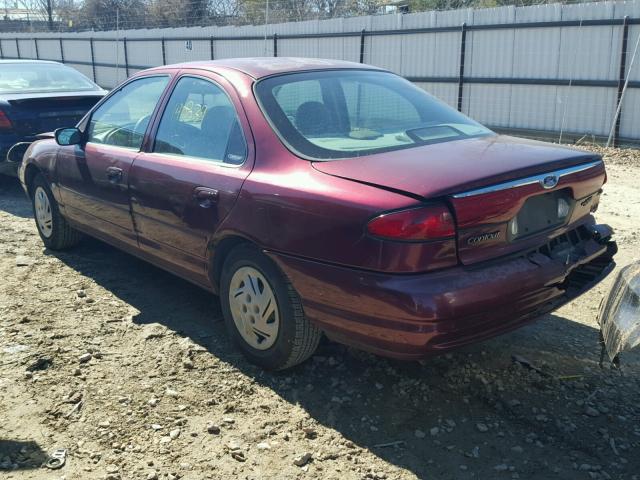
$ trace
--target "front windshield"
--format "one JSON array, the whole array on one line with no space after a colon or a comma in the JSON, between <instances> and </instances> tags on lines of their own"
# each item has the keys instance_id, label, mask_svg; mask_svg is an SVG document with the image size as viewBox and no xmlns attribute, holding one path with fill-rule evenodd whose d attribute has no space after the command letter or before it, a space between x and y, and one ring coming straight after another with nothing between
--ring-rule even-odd
<instances>
[{"instance_id":1,"label":"front windshield","mask_svg":"<svg viewBox=\"0 0 640 480\"><path fill-rule=\"evenodd\" d=\"M313 159L334 159L352 157L428 144L494 134L493 132L458 112L401 77L387 72L358 70L334 70L289 74L267 78L257 83L256 94L267 116L284 142L301 155Z\"/></svg>"},{"instance_id":2,"label":"front windshield","mask_svg":"<svg viewBox=\"0 0 640 480\"><path fill-rule=\"evenodd\" d=\"M61 92L83 91L98 90L98 87L83 75L75 70L60 64L50 63L35 63L26 62L22 63L3 63L0 68L0 93L38 93Z\"/></svg>"}]
</instances>

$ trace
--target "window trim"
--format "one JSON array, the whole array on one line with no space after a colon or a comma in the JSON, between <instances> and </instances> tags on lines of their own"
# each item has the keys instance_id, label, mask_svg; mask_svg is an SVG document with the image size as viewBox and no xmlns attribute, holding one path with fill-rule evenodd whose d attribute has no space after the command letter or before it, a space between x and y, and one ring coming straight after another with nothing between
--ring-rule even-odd
<instances>
[{"instance_id":1,"label":"window trim","mask_svg":"<svg viewBox=\"0 0 640 480\"><path fill-rule=\"evenodd\" d=\"M209 77L190 72L185 72L177 75L169 91L167 92L166 101L162 102L162 111L157 113L157 120L152 132L153 136L150 140L149 144L144 152L149 155L157 155L167 159L178 160L185 159L189 161L197 161L205 163L208 165L215 165L227 168L240 168L246 165L250 156L250 148L246 133L241 121L241 116L230 94L225 87L215 80ZM242 163L236 164L228 163L221 161L188 155L182 155L171 153L158 152L154 151L157 139L157 136L162 120L172 96L179 83L184 78L193 78L205 81L220 89L227 98L235 113L245 145L245 155Z\"/></svg>"},{"instance_id":2,"label":"window trim","mask_svg":"<svg viewBox=\"0 0 640 480\"><path fill-rule=\"evenodd\" d=\"M206 165L219 167L233 169L237 169L244 166L246 164L246 160L241 164L236 164L226 163L221 161L217 161L212 159L208 159L201 157L190 156L184 155L177 155L172 153L168 153L156 152L151 151L149 152L144 152L145 156L156 156L170 160L178 160L182 158L186 159L190 162L197 162Z\"/></svg>"},{"instance_id":3,"label":"window trim","mask_svg":"<svg viewBox=\"0 0 640 480\"><path fill-rule=\"evenodd\" d=\"M263 116L273 132L280 141L284 147L297 157L310 162L330 162L350 159L399 151L431 145L439 143L445 143L457 141L461 141L488 136L497 136L495 132L479 122L469 117L472 121L474 121L490 132L483 135L441 140L423 144L410 144L403 146L394 146L375 150L359 156L351 156L347 155L330 158L320 158L304 154L292 145L281 133L274 123L257 92L257 88L259 84L267 80L275 78L308 73L331 72L376 72L390 74L403 79L405 78L386 69L362 68L329 68L325 69L305 70L272 74L261 78L254 82L252 87L254 98ZM434 96L435 100L447 104Z\"/></svg>"},{"instance_id":4,"label":"window trim","mask_svg":"<svg viewBox=\"0 0 640 480\"><path fill-rule=\"evenodd\" d=\"M96 146L104 146L123 150L129 152L143 152L146 137L153 120L157 114L157 110L162 103L167 90L171 85L173 76L169 73L155 73L150 75L143 75L131 77L117 87L99 101L93 108L77 125L83 124L84 129L81 130L84 138L84 145L90 144ZM97 111L101 107L114 96L127 86L137 81L156 77L167 77L168 81L163 90L150 115L150 120L144 133L140 147L136 149L132 147L127 147L102 143L91 142L88 138L89 134L89 130L93 116Z\"/></svg>"}]
</instances>

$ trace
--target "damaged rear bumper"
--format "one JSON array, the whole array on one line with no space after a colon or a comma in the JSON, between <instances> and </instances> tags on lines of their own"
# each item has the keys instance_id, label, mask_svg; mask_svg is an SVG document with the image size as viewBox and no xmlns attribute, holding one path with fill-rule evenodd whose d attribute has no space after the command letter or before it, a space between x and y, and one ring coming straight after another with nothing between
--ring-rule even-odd
<instances>
[{"instance_id":1,"label":"damaged rear bumper","mask_svg":"<svg viewBox=\"0 0 640 480\"><path fill-rule=\"evenodd\" d=\"M584 225L551 240L544 246L516 257L494 260L472 268L461 266L432 273L404 275L369 272L326 264L270 252L271 256L289 277L302 299L306 315L334 340L383 355L403 359L416 359L486 339L517 328L556 309L587 291L610 273L615 265L613 258L618 248L611 238L611 228L605 225Z\"/></svg>"}]
</instances>

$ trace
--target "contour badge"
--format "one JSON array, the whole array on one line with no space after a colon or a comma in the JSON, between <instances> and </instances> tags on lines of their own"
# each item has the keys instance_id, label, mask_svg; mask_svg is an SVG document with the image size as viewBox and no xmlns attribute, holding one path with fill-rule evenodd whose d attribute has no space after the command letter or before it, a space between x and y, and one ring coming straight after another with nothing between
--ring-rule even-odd
<instances>
[{"instance_id":1,"label":"contour badge","mask_svg":"<svg viewBox=\"0 0 640 480\"><path fill-rule=\"evenodd\" d=\"M492 232L486 233L480 235L476 235L468 238L466 242L470 245L476 245L485 241L498 239L500 236L500 231L496 231Z\"/></svg>"}]
</instances>

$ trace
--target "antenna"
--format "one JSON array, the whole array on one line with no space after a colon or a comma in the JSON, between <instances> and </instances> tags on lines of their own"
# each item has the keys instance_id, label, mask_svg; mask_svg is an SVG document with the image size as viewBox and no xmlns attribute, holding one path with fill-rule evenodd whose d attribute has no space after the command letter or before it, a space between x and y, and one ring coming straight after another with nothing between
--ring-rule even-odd
<instances>
[{"instance_id":1,"label":"antenna","mask_svg":"<svg viewBox=\"0 0 640 480\"><path fill-rule=\"evenodd\" d=\"M119 9L120 8L116 7L116 41L115 46L116 66L116 78L115 85L119 84Z\"/></svg>"}]
</instances>

